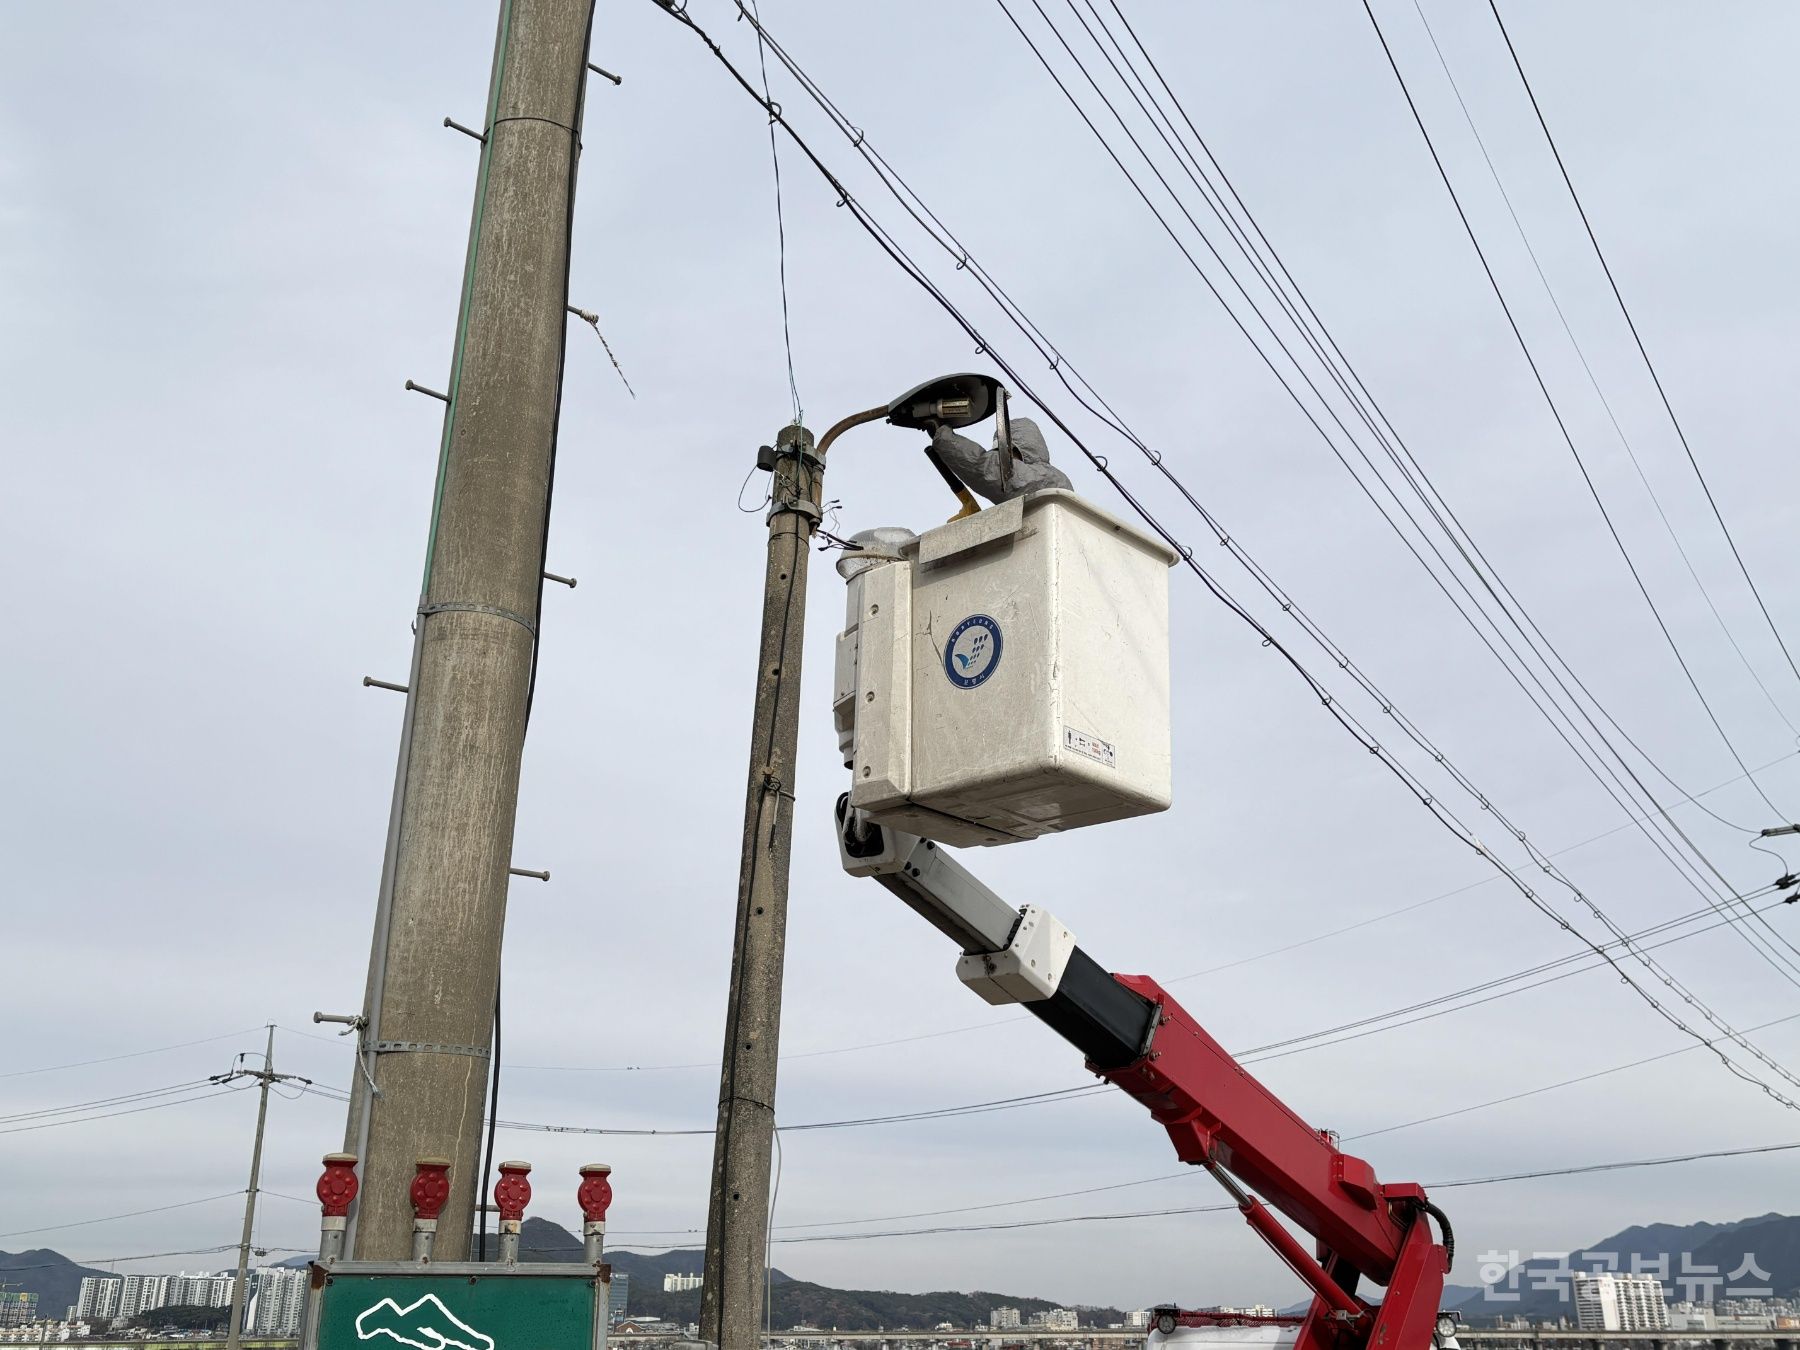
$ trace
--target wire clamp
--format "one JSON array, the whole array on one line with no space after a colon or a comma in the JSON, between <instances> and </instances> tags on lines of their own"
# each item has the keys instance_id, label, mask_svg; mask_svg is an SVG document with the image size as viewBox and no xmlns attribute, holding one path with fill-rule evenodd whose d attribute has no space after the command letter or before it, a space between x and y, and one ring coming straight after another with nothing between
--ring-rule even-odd
<instances>
[{"instance_id":1,"label":"wire clamp","mask_svg":"<svg viewBox=\"0 0 1800 1350\"><path fill-rule=\"evenodd\" d=\"M822 520L822 512L819 506L807 499L801 498L773 503L768 512L767 519L772 522L777 516L784 514L799 514L815 526Z\"/></svg>"},{"instance_id":2,"label":"wire clamp","mask_svg":"<svg viewBox=\"0 0 1800 1350\"><path fill-rule=\"evenodd\" d=\"M455 1055L483 1059L490 1058L490 1052L481 1046L460 1045L393 1040L379 1040L374 1042L372 1048L376 1054L393 1053L423 1053Z\"/></svg>"},{"instance_id":3,"label":"wire clamp","mask_svg":"<svg viewBox=\"0 0 1800 1350\"><path fill-rule=\"evenodd\" d=\"M485 614L506 619L525 628L535 639L538 635L535 623L524 616L502 607L472 602L443 602L420 606L418 613L421 617L446 612L463 612Z\"/></svg>"}]
</instances>

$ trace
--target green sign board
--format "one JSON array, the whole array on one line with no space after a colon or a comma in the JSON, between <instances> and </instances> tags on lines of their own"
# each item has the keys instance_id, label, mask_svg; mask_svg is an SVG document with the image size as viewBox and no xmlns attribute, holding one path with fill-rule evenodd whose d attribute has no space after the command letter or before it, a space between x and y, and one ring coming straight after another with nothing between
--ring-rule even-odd
<instances>
[{"instance_id":1,"label":"green sign board","mask_svg":"<svg viewBox=\"0 0 1800 1350\"><path fill-rule=\"evenodd\" d=\"M302 1340L303 1350L604 1350L607 1286L591 1266L550 1264L504 1265L481 1263L410 1264L340 1262L315 1273Z\"/></svg>"}]
</instances>

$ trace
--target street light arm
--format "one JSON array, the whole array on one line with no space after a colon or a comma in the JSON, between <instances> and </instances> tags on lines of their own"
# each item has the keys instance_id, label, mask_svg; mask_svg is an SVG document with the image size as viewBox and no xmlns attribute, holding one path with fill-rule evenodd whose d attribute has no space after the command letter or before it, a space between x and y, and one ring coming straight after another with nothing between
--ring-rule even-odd
<instances>
[{"instance_id":1,"label":"street light arm","mask_svg":"<svg viewBox=\"0 0 1800 1350\"><path fill-rule=\"evenodd\" d=\"M831 426L817 444L816 453L822 458L840 435L852 428L885 418L888 414L888 407L884 405L850 415Z\"/></svg>"},{"instance_id":2,"label":"street light arm","mask_svg":"<svg viewBox=\"0 0 1800 1350\"><path fill-rule=\"evenodd\" d=\"M886 405L853 414L834 424L819 441L815 451L822 459L839 435L855 427L888 417L891 409ZM981 508L965 487L934 450L928 448L926 454L933 466L958 498L961 508L954 519L973 514Z\"/></svg>"}]
</instances>

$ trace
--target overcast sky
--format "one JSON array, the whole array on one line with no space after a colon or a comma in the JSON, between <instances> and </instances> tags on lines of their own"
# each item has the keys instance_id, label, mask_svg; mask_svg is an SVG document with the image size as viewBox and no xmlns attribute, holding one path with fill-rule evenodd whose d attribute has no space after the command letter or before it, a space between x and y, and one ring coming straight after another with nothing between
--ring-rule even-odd
<instances>
[{"instance_id":1,"label":"overcast sky","mask_svg":"<svg viewBox=\"0 0 1800 1350\"><path fill-rule=\"evenodd\" d=\"M343 1088L352 1056L309 1016L359 1007L402 702L360 678L404 680L442 407L401 387L445 384L478 147L440 122L480 123L496 9L480 4L7 7L0 11L0 394L6 451L0 562L11 581L4 881L8 1073L206 1041L177 1050L0 1079L5 1116L185 1083L228 1068L275 1021L277 1067ZM698 41L647 0L601 0L592 57L625 79L590 90L571 298L599 313L634 400L585 326L572 328L549 565L581 585L549 589L515 860L555 880L515 883L507 932L503 1118L581 1126L694 1128L712 1123L734 895L765 528L734 503L755 452L788 418L766 121ZM1800 814L1800 683L1772 642L1635 355L1484 5L1425 7L1549 278L1693 565L1780 714L1721 635L1564 338L1409 2L1375 5L1597 485L1717 717L1781 815L1746 783L1665 645L1537 393L1358 4L1136 1L1126 11L1259 221L1433 481L1571 668L1678 787L1632 761L1665 804L1688 792L1750 830ZM1439 746L1625 929L1687 915L1705 903L1579 766L1295 408L992 4L762 0L769 28L1227 527ZM1169 814L970 857L1007 899L1050 907L1103 964L1170 980L1221 1041L1243 1050L1378 1013L1583 950L1445 830L1193 576L1173 572L1176 804ZM1510 1L1503 11L1617 276L1775 624L1800 639L1794 556L1796 84L1800 15L1791 5ZM788 1125L1009 1097L1082 1084L1080 1060L1045 1029L967 994L945 941L877 887L840 874L828 822L841 781L827 698L842 586L822 555L812 577L779 1118ZM1178 1171L1163 1133L1121 1094L1027 1110L786 1137L776 1222L789 1237L1212 1204L1204 1175L927 1221L852 1223L1158 1178ZM1258 1069L1308 1120L1355 1136L1693 1045L1613 975L1590 973ZM102 1119L0 1122L0 1249L51 1246L83 1261L234 1243L235 1199L61 1231L19 1232L218 1196L243 1187L255 1106L251 1093ZM989 1289L1103 1303L1291 1301L1299 1288L1230 1214L776 1246L789 1273L856 1287ZM1431 1181L1800 1139L1794 1113L1699 1051L1358 1143L1385 1179ZM983 366L969 342L867 239L790 149L783 153L795 374L813 428L942 372ZM1797 1154L1444 1191L1467 1284L1483 1250L1568 1249L1641 1221L1731 1220L1792 1203ZM572 1223L577 1166L613 1163L618 1241L697 1242L711 1141L504 1133L498 1151L536 1164L534 1213ZM907 433L874 427L845 440L830 469L841 529L938 523L952 506ZM259 1243L312 1248L317 1158L341 1142L342 1107L314 1098L272 1103ZM1795 986L1726 928L1656 953L1694 994L1738 1029L1796 1014ZM1513 862L1523 851L1206 540L1199 554L1451 806ZM1673 814L1736 889L1763 887L1787 867L1690 805ZM898 231L903 219L790 80L774 94L827 161ZM901 235L1030 381L1061 388L945 256ZM1081 428L1184 542L1205 528L1126 442ZM692 0L690 12L750 69L756 43L728 0ZM1123 513L1108 484L1052 435L1077 490ZM1750 1037L1776 1063L1800 1068L1800 1021ZM1587 934L1601 929L1549 881L1545 900ZM1270 951L1439 896L1446 898L1274 956ZM215 1268L229 1258L194 1254L119 1268Z\"/></svg>"}]
</instances>

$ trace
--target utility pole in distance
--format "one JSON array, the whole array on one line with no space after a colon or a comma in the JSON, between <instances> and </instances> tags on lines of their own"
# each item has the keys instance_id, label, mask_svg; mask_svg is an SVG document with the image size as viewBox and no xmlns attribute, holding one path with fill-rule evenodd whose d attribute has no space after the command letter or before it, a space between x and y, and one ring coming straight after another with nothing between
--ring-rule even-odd
<instances>
[{"instance_id":1,"label":"utility pole in distance","mask_svg":"<svg viewBox=\"0 0 1800 1350\"><path fill-rule=\"evenodd\" d=\"M413 655L345 1148L360 1159L361 1185L348 1236L350 1255L363 1260L406 1260L411 1249L412 1218L407 1190L418 1157L450 1159L450 1186L435 1254L443 1261L467 1260L472 1216L481 1181L479 1159L521 759L532 680L567 322L569 242L594 0L502 0L458 322Z\"/></svg>"},{"instance_id":2,"label":"utility pole in distance","mask_svg":"<svg viewBox=\"0 0 1800 1350\"><path fill-rule=\"evenodd\" d=\"M214 1081L222 1083L245 1077L259 1079L259 1103L251 1164L227 1336L227 1350L240 1350L249 1261L260 1175L260 1169L270 1088L274 1083L293 1081L309 1085L312 1080L274 1073L272 1057L275 1026L271 1023L268 1027L263 1070L238 1069L216 1077Z\"/></svg>"},{"instance_id":3,"label":"utility pole in distance","mask_svg":"<svg viewBox=\"0 0 1800 1350\"><path fill-rule=\"evenodd\" d=\"M723 1350L750 1350L760 1341L765 1274L768 1212L803 651L805 591L812 535L820 519L820 485L824 465L809 431L797 424L781 430L774 452L762 626L728 1009L722 1063L698 1336Z\"/></svg>"}]
</instances>

